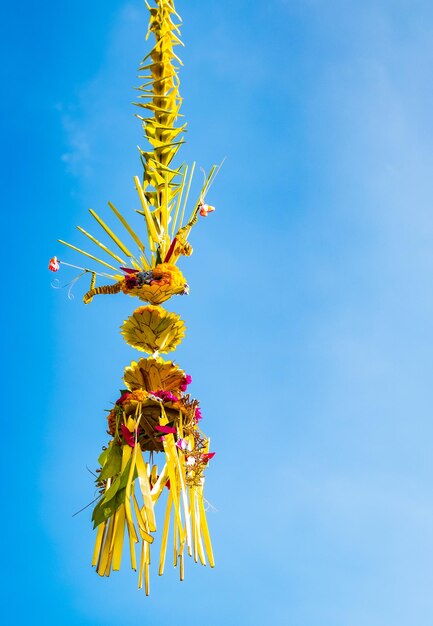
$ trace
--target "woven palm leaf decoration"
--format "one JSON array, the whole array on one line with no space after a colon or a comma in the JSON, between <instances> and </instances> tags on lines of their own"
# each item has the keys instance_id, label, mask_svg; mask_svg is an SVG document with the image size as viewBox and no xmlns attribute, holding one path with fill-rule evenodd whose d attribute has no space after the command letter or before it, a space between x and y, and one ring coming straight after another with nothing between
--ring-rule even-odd
<instances>
[{"instance_id":1,"label":"woven palm leaf decoration","mask_svg":"<svg viewBox=\"0 0 433 626\"><path fill-rule=\"evenodd\" d=\"M178 315L160 306L174 295L188 294L188 284L176 262L193 252L187 237L200 216L206 216L215 209L205 203L206 194L220 167L212 166L189 216L185 218L194 167L173 164L182 142L185 124L177 125L181 103L178 73L180 61L173 49L180 44L179 18L172 0L155 0L155 6L147 5L150 15L148 35L154 38L154 46L140 65L139 112L149 149L139 149L144 175L134 179L140 207L138 211L144 219L143 233L135 231L113 203L108 203L123 230L119 237L96 212L89 212L115 246L111 249L81 227L79 231L100 250L97 256L65 241L58 241L104 267L102 271L80 268L91 275L90 288L83 298L86 305L101 294L124 294L137 297L142 303L121 326L121 333L126 342L138 351L137 359L124 369L124 388L108 414L108 432L111 438L99 457L96 484L100 494L92 515L96 536L92 565L100 576L109 576L112 570L120 570L123 551L128 551L132 569L138 570L138 584L149 595L150 550L157 530L158 502L165 499L160 541L159 574L164 572L169 534L174 545L174 561L183 580L185 556L189 555L197 562L215 566L206 516L204 489L205 471L213 454L209 448L209 439L200 429L201 411L198 401L186 391L192 378L164 355L176 349L185 334L185 325ZM63 262L54 257L48 268L56 272ZM112 280L109 284L96 285L96 275Z\"/></svg>"}]
</instances>

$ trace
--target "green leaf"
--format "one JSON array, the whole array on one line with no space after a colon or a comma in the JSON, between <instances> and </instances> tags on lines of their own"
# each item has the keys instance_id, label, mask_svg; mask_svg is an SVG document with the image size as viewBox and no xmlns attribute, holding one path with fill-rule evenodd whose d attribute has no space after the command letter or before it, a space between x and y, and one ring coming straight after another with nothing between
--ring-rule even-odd
<instances>
[{"instance_id":1,"label":"green leaf","mask_svg":"<svg viewBox=\"0 0 433 626\"><path fill-rule=\"evenodd\" d=\"M98 462L101 467L105 464L106 460L110 450L108 447L107 449L103 450L99 457L98 458Z\"/></svg>"},{"instance_id":2,"label":"green leaf","mask_svg":"<svg viewBox=\"0 0 433 626\"><path fill-rule=\"evenodd\" d=\"M117 492L125 488L128 481L129 471L130 471L131 459L130 459L124 469L121 475L118 475L110 487L105 494L104 498L102 502L105 503L109 503L111 499L113 499ZM137 476L137 472L135 469L133 477L133 480L135 480Z\"/></svg>"},{"instance_id":3,"label":"green leaf","mask_svg":"<svg viewBox=\"0 0 433 626\"><path fill-rule=\"evenodd\" d=\"M109 488L105 493L104 497L102 501L102 504L107 504L116 494L120 486L120 484L121 476L119 475L113 482Z\"/></svg>"},{"instance_id":4,"label":"green leaf","mask_svg":"<svg viewBox=\"0 0 433 626\"><path fill-rule=\"evenodd\" d=\"M94 523L94 529L100 524L110 518L125 500L126 489L124 488L118 491L113 499L106 503L104 501L100 501L96 506L93 511L92 515L92 519Z\"/></svg>"},{"instance_id":5,"label":"green leaf","mask_svg":"<svg viewBox=\"0 0 433 626\"><path fill-rule=\"evenodd\" d=\"M160 251L160 246L158 246L156 252L156 264L158 264L162 263L162 261Z\"/></svg>"},{"instance_id":6,"label":"green leaf","mask_svg":"<svg viewBox=\"0 0 433 626\"><path fill-rule=\"evenodd\" d=\"M121 466L122 455L122 451L120 446L116 444L112 444L105 452L107 452L106 459L99 476L99 480L105 480L116 475L120 472Z\"/></svg>"}]
</instances>

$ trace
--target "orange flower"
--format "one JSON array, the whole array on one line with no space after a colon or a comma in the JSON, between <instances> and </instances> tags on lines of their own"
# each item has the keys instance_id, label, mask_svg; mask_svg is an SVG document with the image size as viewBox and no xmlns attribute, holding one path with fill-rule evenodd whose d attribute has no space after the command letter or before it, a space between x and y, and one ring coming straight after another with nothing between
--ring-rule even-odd
<instances>
[{"instance_id":1,"label":"orange flower","mask_svg":"<svg viewBox=\"0 0 433 626\"><path fill-rule=\"evenodd\" d=\"M137 296L142 300L146 301L153 305L157 305L167 300L174 295L181 295L189 293L189 288L181 271L174 265L167 263L162 263L157 265L153 269L143 272L127 273L121 284L121 288L124 293L133 296Z\"/></svg>"},{"instance_id":2,"label":"orange flower","mask_svg":"<svg viewBox=\"0 0 433 626\"><path fill-rule=\"evenodd\" d=\"M57 272L60 268L60 263L55 255L54 257L50 259L48 267L49 270L53 272Z\"/></svg>"},{"instance_id":3,"label":"orange flower","mask_svg":"<svg viewBox=\"0 0 433 626\"><path fill-rule=\"evenodd\" d=\"M200 204L200 208L199 212L201 216L206 217L208 216L208 214L214 211L215 211L215 207L205 204Z\"/></svg>"}]
</instances>

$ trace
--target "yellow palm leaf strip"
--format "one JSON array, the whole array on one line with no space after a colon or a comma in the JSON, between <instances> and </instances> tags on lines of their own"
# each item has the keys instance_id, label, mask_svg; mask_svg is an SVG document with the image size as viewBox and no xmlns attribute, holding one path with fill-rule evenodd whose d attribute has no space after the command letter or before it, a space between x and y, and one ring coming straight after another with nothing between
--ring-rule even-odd
<instances>
[{"instance_id":1,"label":"yellow palm leaf strip","mask_svg":"<svg viewBox=\"0 0 433 626\"><path fill-rule=\"evenodd\" d=\"M140 535L143 541L145 541L148 543L153 543L154 537L148 533L149 527L143 514L143 511L140 507L134 494L133 499L134 509L136 516Z\"/></svg>"},{"instance_id":2,"label":"yellow palm leaf strip","mask_svg":"<svg viewBox=\"0 0 433 626\"><path fill-rule=\"evenodd\" d=\"M197 555L202 565L206 565L206 562L201 535L200 518L197 501L197 495L196 486L191 487L191 492L190 497L192 501L191 504L191 509L194 511L195 527L193 531L194 535L194 559L197 563Z\"/></svg>"},{"instance_id":3,"label":"yellow palm leaf strip","mask_svg":"<svg viewBox=\"0 0 433 626\"><path fill-rule=\"evenodd\" d=\"M143 243L136 233L126 220L114 205L110 202L108 202L108 205L130 235L131 237L137 245L141 252L144 254L145 250L145 247Z\"/></svg>"},{"instance_id":4,"label":"yellow palm leaf strip","mask_svg":"<svg viewBox=\"0 0 433 626\"><path fill-rule=\"evenodd\" d=\"M185 226L182 227L186 202L184 205L181 220L179 224L179 230L176 234L176 237L182 236L185 242L186 241L192 228L198 222L198 216L201 204L204 200L207 193L222 165L223 161L220 165L216 166L217 165L212 166L211 170L202 187L197 203L195 204L189 219ZM180 255L174 255L170 261L175 264Z\"/></svg>"},{"instance_id":5,"label":"yellow palm leaf strip","mask_svg":"<svg viewBox=\"0 0 433 626\"><path fill-rule=\"evenodd\" d=\"M97 214L94 210L90 209L89 208L89 212L105 231L114 242L119 248L127 257L134 258L134 256L118 237L115 234L105 223Z\"/></svg>"},{"instance_id":6,"label":"yellow palm leaf strip","mask_svg":"<svg viewBox=\"0 0 433 626\"><path fill-rule=\"evenodd\" d=\"M164 449L168 458L173 464L177 471L173 472L177 477L176 487L177 487L176 491L181 493L180 494L182 501L185 519L186 540L189 549L191 544L191 526L186 488L185 473L184 465L179 462L178 449L175 444L173 434L164 435ZM180 504L178 501L179 512L178 510L177 520L179 527L180 541L184 542L184 532L181 521L180 510ZM165 425L168 421L164 408L161 404L161 409L164 419L160 421L161 425ZM170 468L169 466L170 488L172 488L172 480L170 474ZM175 503L175 511L176 509L176 501Z\"/></svg>"},{"instance_id":7,"label":"yellow palm leaf strip","mask_svg":"<svg viewBox=\"0 0 433 626\"><path fill-rule=\"evenodd\" d=\"M146 541L144 544L144 566L145 588L145 592L146 596L150 595L150 574L149 570L150 564L150 546Z\"/></svg>"},{"instance_id":8,"label":"yellow palm leaf strip","mask_svg":"<svg viewBox=\"0 0 433 626\"><path fill-rule=\"evenodd\" d=\"M203 546L203 542L201 536L200 517L200 513L198 507L198 500L199 496L197 491L197 487L193 486L192 485L191 490L190 497L194 504L190 505L194 507L195 527L195 532L194 541L197 548L198 559L199 557L201 565L206 565L206 558L204 552Z\"/></svg>"},{"instance_id":9,"label":"yellow palm leaf strip","mask_svg":"<svg viewBox=\"0 0 433 626\"><path fill-rule=\"evenodd\" d=\"M109 548L108 553L108 558L106 567L105 572L105 577L109 577L111 572L112 566L112 552ZM115 512L111 518L112 522L112 528L110 532L110 544L111 546L111 541L115 531L116 526L117 512Z\"/></svg>"},{"instance_id":10,"label":"yellow palm leaf strip","mask_svg":"<svg viewBox=\"0 0 433 626\"><path fill-rule=\"evenodd\" d=\"M197 222L198 218L198 213L200 208L201 202L205 200L205 196L221 166L213 165L201 189L198 201L194 206L191 214L187 223L183 229L185 233L185 239L187 238L192 227Z\"/></svg>"},{"instance_id":11,"label":"yellow palm leaf strip","mask_svg":"<svg viewBox=\"0 0 433 626\"><path fill-rule=\"evenodd\" d=\"M135 465L135 459L133 454L131 461L128 478L127 481L125 497L125 512L127 525L130 537L131 537L134 543L138 543L138 539L132 514L132 510L131 503L132 499L131 495L132 489L132 482L134 473ZM137 568L133 566L133 570ZM135 554L135 548L134 550L134 556Z\"/></svg>"},{"instance_id":12,"label":"yellow palm leaf strip","mask_svg":"<svg viewBox=\"0 0 433 626\"><path fill-rule=\"evenodd\" d=\"M101 548L104 538L107 526L107 521L103 521L97 528L97 532L96 536L94 549L92 561L92 567L96 565L99 561L101 552Z\"/></svg>"},{"instance_id":13,"label":"yellow palm leaf strip","mask_svg":"<svg viewBox=\"0 0 433 626\"><path fill-rule=\"evenodd\" d=\"M192 487L188 487L189 494L190 510L192 532L192 536L193 550L194 560L197 564L198 560L198 544L197 529L196 516L195 497L195 493Z\"/></svg>"},{"instance_id":14,"label":"yellow palm leaf strip","mask_svg":"<svg viewBox=\"0 0 433 626\"><path fill-rule=\"evenodd\" d=\"M139 484L143 500L147 520L149 527L149 531L152 532L156 531L156 520L154 510L154 506L151 493L151 489L144 461L142 455L140 444L137 442L135 447L137 448L136 459L136 465L138 474Z\"/></svg>"},{"instance_id":15,"label":"yellow palm leaf strip","mask_svg":"<svg viewBox=\"0 0 433 626\"><path fill-rule=\"evenodd\" d=\"M113 516L114 520L114 522L111 540L109 550L110 555L110 559L111 559L114 548L115 540L118 527L119 515L119 509L117 509L114 514Z\"/></svg>"},{"instance_id":16,"label":"yellow palm leaf strip","mask_svg":"<svg viewBox=\"0 0 433 626\"><path fill-rule=\"evenodd\" d=\"M104 576L106 568L109 551L110 543L110 529L112 529L112 517L109 520L102 523L99 527L104 526L104 532L102 537L101 542L96 570L100 576ZM111 485L112 481L110 477L107 481L105 488L105 492L107 492Z\"/></svg>"},{"instance_id":17,"label":"yellow palm leaf strip","mask_svg":"<svg viewBox=\"0 0 433 626\"><path fill-rule=\"evenodd\" d=\"M110 568L109 565L109 555L113 529L114 525L114 515L109 518L108 524L108 528L104 543L103 544L100 561L99 561L97 569L97 573L101 576L109 575Z\"/></svg>"},{"instance_id":18,"label":"yellow palm leaf strip","mask_svg":"<svg viewBox=\"0 0 433 626\"><path fill-rule=\"evenodd\" d=\"M201 522L199 509L198 505L198 501L199 497L203 497L197 492L197 487L193 486L192 489L194 493L194 505L195 509L196 529L196 537L198 554L200 561L202 565L206 565L206 560L203 545L202 536L202 532L200 522Z\"/></svg>"},{"instance_id":19,"label":"yellow palm leaf strip","mask_svg":"<svg viewBox=\"0 0 433 626\"><path fill-rule=\"evenodd\" d=\"M130 554L131 564L131 568L136 572L137 566L135 548L135 544L138 543L138 538L133 524L131 525L127 516L127 525L129 541ZM125 511L129 510L125 505Z\"/></svg>"},{"instance_id":20,"label":"yellow palm leaf strip","mask_svg":"<svg viewBox=\"0 0 433 626\"><path fill-rule=\"evenodd\" d=\"M180 547L179 554L179 558L180 570L179 568L180 581L184 581L184 543L182 543Z\"/></svg>"},{"instance_id":21,"label":"yellow palm leaf strip","mask_svg":"<svg viewBox=\"0 0 433 626\"><path fill-rule=\"evenodd\" d=\"M199 493L198 496L198 504L200 519L200 523L202 531L205 548L209 563L211 567L215 566L212 547L210 536L207 523L206 514L204 506L203 494Z\"/></svg>"},{"instance_id":22,"label":"yellow palm leaf strip","mask_svg":"<svg viewBox=\"0 0 433 626\"><path fill-rule=\"evenodd\" d=\"M126 264L126 261L113 252L106 246L100 242L94 237L82 228L78 226L77 225L77 229L103 250L105 252L113 258L120 263L124 265Z\"/></svg>"},{"instance_id":23,"label":"yellow palm leaf strip","mask_svg":"<svg viewBox=\"0 0 433 626\"><path fill-rule=\"evenodd\" d=\"M143 586L143 577L145 562L145 545L147 542L146 543L143 539L141 543L140 558L139 570L138 585L138 589L141 589Z\"/></svg>"},{"instance_id":24,"label":"yellow palm leaf strip","mask_svg":"<svg viewBox=\"0 0 433 626\"><path fill-rule=\"evenodd\" d=\"M181 228L183 224L185 212L185 210L187 203L193 177L196 163L194 161L191 166L191 169L189 177L186 191L183 203L180 220L179 224L179 228Z\"/></svg>"},{"instance_id":25,"label":"yellow palm leaf strip","mask_svg":"<svg viewBox=\"0 0 433 626\"><path fill-rule=\"evenodd\" d=\"M183 506L185 521L186 540L189 553L191 550L191 524L186 486L186 476L184 463L179 461L179 455L181 452L175 445L173 435L171 435L168 445L172 447L172 455L174 456L178 473L180 486L180 490Z\"/></svg>"},{"instance_id":26,"label":"yellow palm leaf strip","mask_svg":"<svg viewBox=\"0 0 433 626\"><path fill-rule=\"evenodd\" d=\"M173 219L172 227L171 232L171 238L173 240L176 227L180 206L184 191L185 187L186 176L188 171L188 165L184 165L182 173L182 178L180 183L178 192L177 197L175 212Z\"/></svg>"},{"instance_id":27,"label":"yellow palm leaf strip","mask_svg":"<svg viewBox=\"0 0 433 626\"><path fill-rule=\"evenodd\" d=\"M70 248L99 263L104 266L117 272L117 268L94 256L82 250L75 246L64 241L59 239L58 242ZM106 274L106 276L115 279L121 278L121 274L110 275Z\"/></svg>"},{"instance_id":28,"label":"yellow palm leaf strip","mask_svg":"<svg viewBox=\"0 0 433 626\"><path fill-rule=\"evenodd\" d=\"M184 438L183 424L183 416L182 411L179 410L178 417L178 432L180 437L183 438ZM186 482L186 476L184 471L184 478Z\"/></svg>"},{"instance_id":29,"label":"yellow palm leaf strip","mask_svg":"<svg viewBox=\"0 0 433 626\"><path fill-rule=\"evenodd\" d=\"M162 537L160 550L159 573L160 577L163 574L164 570L166 554L168 537L170 523L171 511L173 501L171 492L169 492L167 499L166 510Z\"/></svg>"},{"instance_id":30,"label":"yellow palm leaf strip","mask_svg":"<svg viewBox=\"0 0 433 626\"><path fill-rule=\"evenodd\" d=\"M179 534L179 530L181 527L181 525L179 525L178 520L176 516L174 516L173 521L173 563L174 567L176 567L178 563L178 550Z\"/></svg>"},{"instance_id":31,"label":"yellow palm leaf strip","mask_svg":"<svg viewBox=\"0 0 433 626\"><path fill-rule=\"evenodd\" d=\"M176 464L171 452L168 447L164 441L164 449L166 456L168 469L168 473L170 482L170 490L172 493L175 521L181 530L182 527L180 505L179 495L180 493L180 487L178 486L178 482L176 474ZM170 436L164 436L164 440L166 440Z\"/></svg>"},{"instance_id":32,"label":"yellow palm leaf strip","mask_svg":"<svg viewBox=\"0 0 433 626\"><path fill-rule=\"evenodd\" d=\"M157 233L154 220L143 192L143 189L140 182L138 177L135 175L134 180L135 184L139 197L143 210L149 234L152 240L156 243L158 243L159 239L158 233Z\"/></svg>"},{"instance_id":33,"label":"yellow palm leaf strip","mask_svg":"<svg viewBox=\"0 0 433 626\"><path fill-rule=\"evenodd\" d=\"M177 473L177 466L176 462L177 456L175 452L176 448L174 443L173 434L168 434L164 436L163 446L166 458L167 469L170 482L170 491L172 494L175 519L180 529L182 529L182 524L180 514L180 503L179 498L180 488ZM164 409L161 404L162 414L160 418L160 425L166 425L168 422Z\"/></svg>"},{"instance_id":34,"label":"yellow palm leaf strip","mask_svg":"<svg viewBox=\"0 0 433 626\"><path fill-rule=\"evenodd\" d=\"M188 540L191 535L190 521L188 501L186 490L186 477L185 466L183 462L181 464L179 457L181 453L178 447L176 447L173 434L164 436L164 445L167 441L167 446L170 450L170 456L174 459L179 479L180 487L184 509L186 525L187 537L188 546L191 544ZM163 417L164 423L160 420L161 425L165 425L168 421L164 408L161 404L161 410Z\"/></svg>"},{"instance_id":35,"label":"yellow palm leaf strip","mask_svg":"<svg viewBox=\"0 0 433 626\"><path fill-rule=\"evenodd\" d=\"M112 569L116 571L120 570L123 549L125 528L125 508L123 504L119 508L117 512L117 528L114 535L113 555L112 562Z\"/></svg>"},{"instance_id":36,"label":"yellow palm leaf strip","mask_svg":"<svg viewBox=\"0 0 433 626\"><path fill-rule=\"evenodd\" d=\"M200 197L205 197L211 185L221 166L213 165L205 181L200 193Z\"/></svg>"},{"instance_id":37,"label":"yellow palm leaf strip","mask_svg":"<svg viewBox=\"0 0 433 626\"><path fill-rule=\"evenodd\" d=\"M196 216L200 208L200 204L205 198L209 190L221 168L225 160L225 157L222 162L218 165L213 165L207 178L206 179L200 192L199 200L193 209L188 224L192 222L196 223Z\"/></svg>"},{"instance_id":38,"label":"yellow palm leaf strip","mask_svg":"<svg viewBox=\"0 0 433 626\"><path fill-rule=\"evenodd\" d=\"M150 554L150 546L146 541L142 541L140 559L140 561L138 587L140 590L143 586L143 574L144 576L144 584L146 596L150 596L150 578L149 574Z\"/></svg>"},{"instance_id":39,"label":"yellow palm leaf strip","mask_svg":"<svg viewBox=\"0 0 433 626\"><path fill-rule=\"evenodd\" d=\"M150 477L150 482L151 488L156 483L158 476L158 467L155 463L152 467Z\"/></svg>"},{"instance_id":40,"label":"yellow palm leaf strip","mask_svg":"<svg viewBox=\"0 0 433 626\"><path fill-rule=\"evenodd\" d=\"M166 237L168 234L168 225L169 203L169 188L167 175L165 175L164 192L163 205L161 205L161 222L164 234Z\"/></svg>"},{"instance_id":41,"label":"yellow palm leaf strip","mask_svg":"<svg viewBox=\"0 0 433 626\"><path fill-rule=\"evenodd\" d=\"M135 461L132 455L130 445L123 445L122 464L122 473L131 458L131 462L129 470L125 492L125 513L129 539L131 565L132 569L136 570L136 563L135 544L138 540L132 516L131 505L131 487L135 466Z\"/></svg>"},{"instance_id":42,"label":"yellow palm leaf strip","mask_svg":"<svg viewBox=\"0 0 433 626\"><path fill-rule=\"evenodd\" d=\"M151 490L151 494L153 503L156 503L160 496L166 484L168 476L168 468L167 464L165 464L159 476Z\"/></svg>"}]
</instances>

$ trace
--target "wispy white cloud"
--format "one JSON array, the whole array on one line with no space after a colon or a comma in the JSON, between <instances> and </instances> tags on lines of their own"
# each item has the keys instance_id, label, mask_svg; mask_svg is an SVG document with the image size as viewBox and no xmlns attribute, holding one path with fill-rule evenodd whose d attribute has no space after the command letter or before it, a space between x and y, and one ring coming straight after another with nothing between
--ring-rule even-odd
<instances>
[{"instance_id":1,"label":"wispy white cloud","mask_svg":"<svg viewBox=\"0 0 433 626\"><path fill-rule=\"evenodd\" d=\"M109 38L105 59L99 71L90 81L78 87L76 101L71 103L61 103L58 107L64 127L68 149L61 157L73 175L80 179L85 186L91 178L92 185L97 186L107 178L109 168L111 172L110 177L114 187L119 184L119 169L124 173L125 162L129 165L136 154L133 149L140 139L140 124L134 117L134 108L131 103L135 96L132 86L139 84L136 69L142 56L146 18L145 9L132 3L126 3L121 7Z\"/></svg>"}]
</instances>

